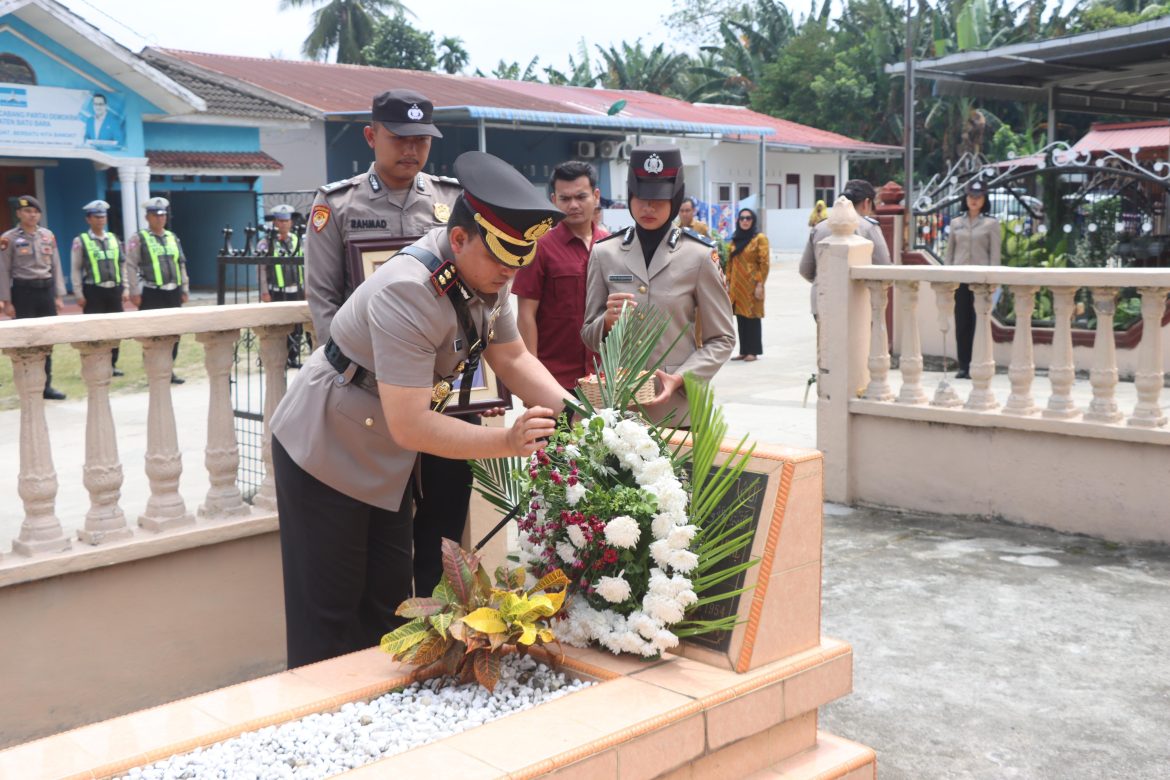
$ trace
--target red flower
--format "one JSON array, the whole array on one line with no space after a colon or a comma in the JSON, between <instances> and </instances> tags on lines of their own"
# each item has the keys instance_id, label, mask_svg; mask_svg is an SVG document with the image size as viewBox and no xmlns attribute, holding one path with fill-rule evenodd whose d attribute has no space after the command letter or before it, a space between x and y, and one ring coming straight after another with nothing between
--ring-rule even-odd
<instances>
[{"instance_id":1,"label":"red flower","mask_svg":"<svg viewBox=\"0 0 1170 780\"><path fill-rule=\"evenodd\" d=\"M612 548L605 549L602 559L605 564L615 564L618 560L618 554L616 549Z\"/></svg>"}]
</instances>

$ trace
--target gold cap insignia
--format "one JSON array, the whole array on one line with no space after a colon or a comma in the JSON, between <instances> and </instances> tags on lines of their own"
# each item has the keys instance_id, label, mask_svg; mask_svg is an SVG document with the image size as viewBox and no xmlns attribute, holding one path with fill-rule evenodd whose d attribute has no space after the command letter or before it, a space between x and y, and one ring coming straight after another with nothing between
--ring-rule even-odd
<instances>
[{"instance_id":1,"label":"gold cap insignia","mask_svg":"<svg viewBox=\"0 0 1170 780\"><path fill-rule=\"evenodd\" d=\"M553 226L553 219L549 217L525 231L524 236L527 240L535 241L547 233Z\"/></svg>"},{"instance_id":2,"label":"gold cap insignia","mask_svg":"<svg viewBox=\"0 0 1170 780\"><path fill-rule=\"evenodd\" d=\"M435 220L441 223L447 223L450 217L451 211L450 206L445 203L435 203L433 210Z\"/></svg>"},{"instance_id":3,"label":"gold cap insignia","mask_svg":"<svg viewBox=\"0 0 1170 780\"><path fill-rule=\"evenodd\" d=\"M441 403L445 401L451 393L452 389L452 385L446 380L441 380L434 385L432 393L432 403Z\"/></svg>"}]
</instances>

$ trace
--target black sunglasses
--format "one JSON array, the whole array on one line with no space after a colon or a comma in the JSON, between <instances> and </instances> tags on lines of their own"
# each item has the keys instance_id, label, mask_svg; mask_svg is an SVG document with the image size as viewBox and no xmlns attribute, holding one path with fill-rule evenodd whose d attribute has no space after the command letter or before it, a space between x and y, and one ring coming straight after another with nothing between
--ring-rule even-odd
<instances>
[{"instance_id":1,"label":"black sunglasses","mask_svg":"<svg viewBox=\"0 0 1170 780\"><path fill-rule=\"evenodd\" d=\"M748 214L745 214L738 217L739 221L747 220L752 221L754 221L754 217Z\"/></svg>"}]
</instances>

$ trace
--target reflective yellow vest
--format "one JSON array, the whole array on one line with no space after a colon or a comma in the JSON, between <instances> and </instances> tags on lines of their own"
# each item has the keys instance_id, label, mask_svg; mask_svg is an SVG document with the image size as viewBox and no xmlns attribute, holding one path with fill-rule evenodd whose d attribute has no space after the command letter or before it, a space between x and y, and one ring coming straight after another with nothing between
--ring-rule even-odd
<instances>
[{"instance_id":1,"label":"reflective yellow vest","mask_svg":"<svg viewBox=\"0 0 1170 780\"><path fill-rule=\"evenodd\" d=\"M100 263L107 262L112 263L114 281L121 285L120 258L118 241L108 234L106 240L112 240L112 248L108 250L100 246L87 231L79 236L87 255L91 270L91 283L95 285L101 284L103 280L100 269Z\"/></svg>"},{"instance_id":2,"label":"reflective yellow vest","mask_svg":"<svg viewBox=\"0 0 1170 780\"><path fill-rule=\"evenodd\" d=\"M180 262L180 252L175 235L169 230L164 231L164 243L160 243L158 239L148 230L142 230L139 234L150 255L154 274L155 285L161 287L166 283L163 279L160 258L161 254L169 255L173 260L175 272L175 283L181 287L183 283Z\"/></svg>"},{"instance_id":3,"label":"reflective yellow vest","mask_svg":"<svg viewBox=\"0 0 1170 780\"><path fill-rule=\"evenodd\" d=\"M279 257L298 256L303 256L303 249L297 234L290 232L291 246L289 251L285 252L279 239L275 239L274 255ZM279 264L274 266L275 274L276 287L282 289L286 286L284 277L283 266ZM296 266L297 272L298 284L303 287L304 281L304 276L303 265Z\"/></svg>"}]
</instances>

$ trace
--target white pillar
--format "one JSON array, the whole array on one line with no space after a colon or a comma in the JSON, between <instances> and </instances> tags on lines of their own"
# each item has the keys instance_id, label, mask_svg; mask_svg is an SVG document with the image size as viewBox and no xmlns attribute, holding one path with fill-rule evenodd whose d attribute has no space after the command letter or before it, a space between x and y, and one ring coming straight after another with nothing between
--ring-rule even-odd
<instances>
[{"instance_id":1,"label":"white pillar","mask_svg":"<svg viewBox=\"0 0 1170 780\"><path fill-rule=\"evenodd\" d=\"M121 207L123 218L123 242L128 242L131 236L140 229L139 202L137 198L135 186L135 167L119 167L117 171L121 189Z\"/></svg>"},{"instance_id":2,"label":"white pillar","mask_svg":"<svg viewBox=\"0 0 1170 780\"><path fill-rule=\"evenodd\" d=\"M1037 286L1013 286L1009 288L1014 298L1015 322L1011 361L1008 373L1012 390L1002 411L1006 414L1025 416L1034 414L1037 410L1031 390L1035 372L1032 332L1032 317Z\"/></svg>"},{"instance_id":3,"label":"white pillar","mask_svg":"<svg viewBox=\"0 0 1170 780\"><path fill-rule=\"evenodd\" d=\"M230 373L234 358L234 346L239 336L239 330L199 333L195 339L204 345L206 367L209 379L209 397L207 439L205 454L205 465L208 472L210 487L204 503L198 509L199 516L214 519L248 515L251 509L244 503L237 485L239 454L235 434L231 402Z\"/></svg>"},{"instance_id":4,"label":"white pillar","mask_svg":"<svg viewBox=\"0 0 1170 780\"><path fill-rule=\"evenodd\" d=\"M1162 352L1162 317L1165 310L1168 288L1145 288L1140 290L1143 325L1142 339L1138 348L1138 364L1134 382L1139 397L1133 413L1126 421L1131 426L1154 428L1165 426L1167 421L1159 400L1165 377Z\"/></svg>"},{"instance_id":5,"label":"white pillar","mask_svg":"<svg viewBox=\"0 0 1170 780\"><path fill-rule=\"evenodd\" d=\"M1052 288L1055 321L1049 370L1049 376L1051 391L1047 406L1042 413L1045 418L1068 419L1077 417L1081 414L1072 395L1072 387L1075 380L1075 364L1071 328L1071 322L1075 308L1074 297L1078 288L1064 286Z\"/></svg>"},{"instance_id":6,"label":"white pillar","mask_svg":"<svg viewBox=\"0 0 1170 780\"><path fill-rule=\"evenodd\" d=\"M139 230L146 227L143 205L150 197L150 178L151 172L149 166L142 166L134 169L135 190L138 204L136 213L139 224Z\"/></svg>"},{"instance_id":7,"label":"white pillar","mask_svg":"<svg viewBox=\"0 0 1170 780\"><path fill-rule=\"evenodd\" d=\"M254 328L260 339L261 364L264 370L265 382L264 409L264 423L262 443L262 458L266 475L253 499L253 506L272 511L277 509L271 451L271 420L287 389L287 374L284 366L287 356L287 338L293 327L287 325L261 326Z\"/></svg>"}]
</instances>

